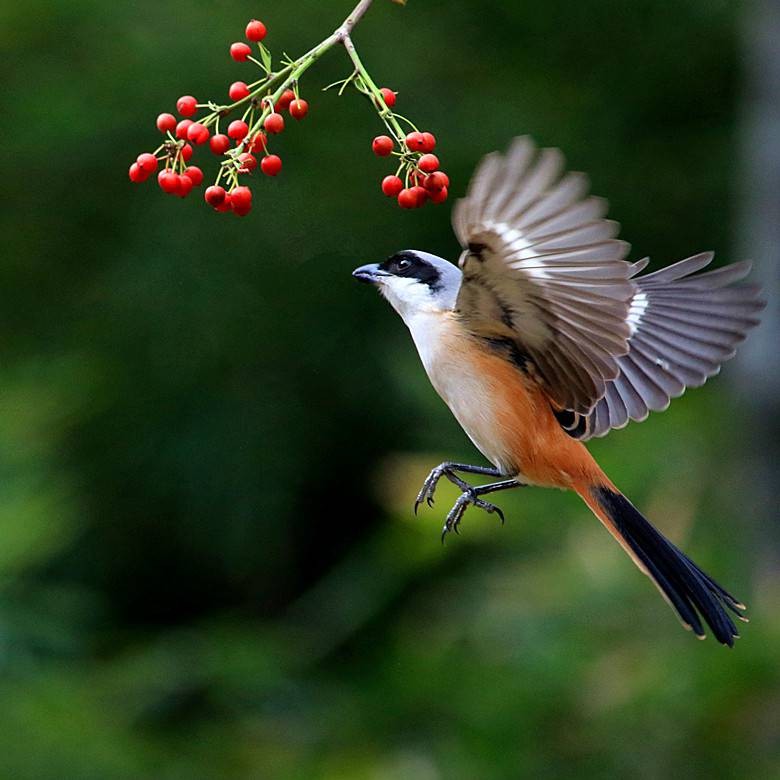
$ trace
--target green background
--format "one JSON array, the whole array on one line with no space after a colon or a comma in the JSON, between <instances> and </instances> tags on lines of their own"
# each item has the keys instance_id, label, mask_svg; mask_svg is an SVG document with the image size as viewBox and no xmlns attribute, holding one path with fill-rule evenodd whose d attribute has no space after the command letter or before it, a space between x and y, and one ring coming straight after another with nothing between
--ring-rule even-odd
<instances>
[{"instance_id":1,"label":"green background","mask_svg":"<svg viewBox=\"0 0 780 780\"><path fill-rule=\"evenodd\" d=\"M734 651L684 633L657 594L574 495L532 489L499 497L508 523L471 511L459 536L439 545L442 517L455 494L443 488L435 509L411 516L412 499L427 470L445 457L482 462L427 382L402 323L383 301L349 277L353 267L410 246L456 258L447 206L401 213L377 189L390 166L369 152L379 121L360 95L323 94L320 87L350 72L344 52L332 51L302 81L311 114L273 143L286 165L279 179L256 181L254 212L244 220L210 212L197 195L184 202L126 180L129 162L158 142L153 120L183 93L221 98L231 80L251 80L251 66L232 63L226 50L252 15L267 22L272 51L297 55L326 36L348 12L351 0L267 2L5 2L0 18L5 83L0 283L0 778L319 778L780 777L779 573L766 550L772 535L751 504L748 418L731 393L738 367L649 420L591 445L604 469L661 528L750 606L751 621ZM463 0L411 0L405 8L378 0L353 37L375 80L399 90L398 109L439 137L439 153L459 196L478 157L523 133L566 152L571 168L587 171L639 256L663 265L707 248L735 260L743 5L711 0L549 0L543 3ZM208 178L216 164L199 152Z\"/></svg>"}]
</instances>

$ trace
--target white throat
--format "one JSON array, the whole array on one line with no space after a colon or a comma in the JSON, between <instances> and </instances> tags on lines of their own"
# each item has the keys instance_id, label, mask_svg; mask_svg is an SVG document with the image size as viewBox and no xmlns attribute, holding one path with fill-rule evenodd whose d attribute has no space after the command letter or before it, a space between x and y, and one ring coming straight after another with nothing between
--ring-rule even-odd
<instances>
[{"instance_id":1,"label":"white throat","mask_svg":"<svg viewBox=\"0 0 780 780\"><path fill-rule=\"evenodd\" d=\"M393 308L403 319L407 326L411 327L410 321L418 314L440 312L448 310L452 308L448 300L442 300L441 296L435 295L427 285L420 283L417 279L409 278L394 277L385 281L380 287L380 293L386 298Z\"/></svg>"}]
</instances>

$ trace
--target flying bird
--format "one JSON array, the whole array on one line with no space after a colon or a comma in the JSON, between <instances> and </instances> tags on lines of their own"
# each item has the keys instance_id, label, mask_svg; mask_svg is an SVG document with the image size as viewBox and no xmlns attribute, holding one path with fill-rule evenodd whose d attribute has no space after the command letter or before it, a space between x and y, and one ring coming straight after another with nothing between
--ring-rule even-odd
<instances>
[{"instance_id":1,"label":"flying bird","mask_svg":"<svg viewBox=\"0 0 780 780\"><path fill-rule=\"evenodd\" d=\"M735 352L764 304L755 285L739 284L751 269L746 261L702 272L714 258L712 252L698 254L642 276L649 259L628 263L629 244L617 239L618 224L605 218L606 201L588 194L588 180L582 173L564 173L564 159L559 149L538 150L528 137L516 138L506 154L492 153L481 161L463 198L453 208L453 226L462 249L458 265L424 251L402 250L381 263L357 267L352 276L377 287L408 327L430 381L478 450L493 466L445 462L430 471L414 504L432 503L438 481L444 476L462 491L446 518L442 534L457 530L467 508L472 505L503 518L502 510L485 499L489 494L528 485L574 490L657 588L687 629L704 639L703 619L719 642L732 647L738 633L731 614L744 621L745 606L710 577L651 524L618 489L591 456L583 442L664 409L687 388L702 386ZM488 485L471 485L462 475L494 478Z\"/></svg>"}]
</instances>

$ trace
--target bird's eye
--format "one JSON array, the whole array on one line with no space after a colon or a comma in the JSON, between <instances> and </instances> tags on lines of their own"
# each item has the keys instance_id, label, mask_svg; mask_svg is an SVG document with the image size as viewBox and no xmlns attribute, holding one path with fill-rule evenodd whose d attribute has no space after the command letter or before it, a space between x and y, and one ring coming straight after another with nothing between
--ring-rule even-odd
<instances>
[{"instance_id":1,"label":"bird's eye","mask_svg":"<svg viewBox=\"0 0 780 780\"><path fill-rule=\"evenodd\" d=\"M397 261L396 265L397 271L403 271L407 269L412 265L411 261L407 258L402 258Z\"/></svg>"}]
</instances>

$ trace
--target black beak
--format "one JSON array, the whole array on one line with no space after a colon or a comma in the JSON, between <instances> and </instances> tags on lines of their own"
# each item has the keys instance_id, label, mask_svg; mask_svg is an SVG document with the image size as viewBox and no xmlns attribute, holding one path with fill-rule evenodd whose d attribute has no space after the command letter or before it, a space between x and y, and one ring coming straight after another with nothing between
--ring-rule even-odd
<instances>
[{"instance_id":1,"label":"black beak","mask_svg":"<svg viewBox=\"0 0 780 780\"><path fill-rule=\"evenodd\" d=\"M361 266L352 272L352 276L359 281L369 284L377 284L381 277L387 275L385 272L381 271L378 264L374 263Z\"/></svg>"}]
</instances>

